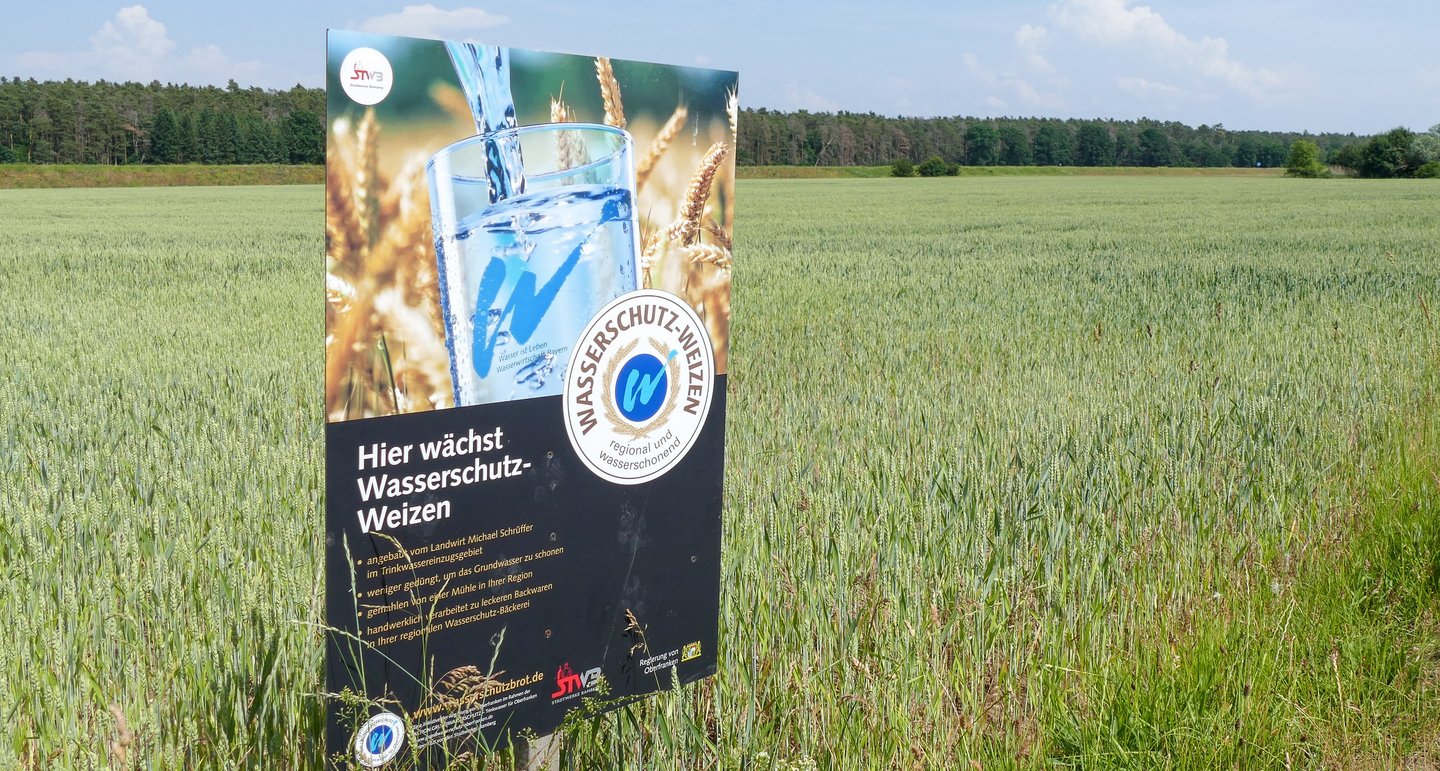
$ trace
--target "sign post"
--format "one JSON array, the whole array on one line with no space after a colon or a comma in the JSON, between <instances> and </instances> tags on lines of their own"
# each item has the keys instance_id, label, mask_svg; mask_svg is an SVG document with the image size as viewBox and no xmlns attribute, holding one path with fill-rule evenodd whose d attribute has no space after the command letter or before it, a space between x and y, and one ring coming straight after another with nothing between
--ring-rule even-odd
<instances>
[{"instance_id":1,"label":"sign post","mask_svg":"<svg viewBox=\"0 0 1440 771\"><path fill-rule=\"evenodd\" d=\"M523 745L522 736L541 736L516 754L524 768L559 768L558 730L579 706L605 709L715 674L732 249L736 74L729 72L331 30L327 44L326 405L327 751L331 768L439 768L458 756Z\"/></svg>"},{"instance_id":2,"label":"sign post","mask_svg":"<svg viewBox=\"0 0 1440 771\"><path fill-rule=\"evenodd\" d=\"M517 771L558 771L560 767L560 738L558 734L549 734L527 743L516 763Z\"/></svg>"}]
</instances>

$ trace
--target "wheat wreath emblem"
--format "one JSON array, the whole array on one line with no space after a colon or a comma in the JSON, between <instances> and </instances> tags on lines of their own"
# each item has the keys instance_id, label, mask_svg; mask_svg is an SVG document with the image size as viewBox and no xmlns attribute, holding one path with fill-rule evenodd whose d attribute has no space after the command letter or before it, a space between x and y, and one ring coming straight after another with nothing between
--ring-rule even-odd
<instances>
[{"instance_id":1,"label":"wheat wreath emblem","mask_svg":"<svg viewBox=\"0 0 1440 771\"><path fill-rule=\"evenodd\" d=\"M657 415L647 423L638 426L630 424L619 414L614 395L616 372L622 361L628 360L630 353L642 342L638 339L619 348L607 365L603 374L603 381L606 385L605 392L602 396L605 417L617 434L638 438L646 437L666 424L678 401L679 387L668 388L666 403ZM678 361L672 357L668 357L669 347L653 337L647 338L653 350L666 362L667 376L671 384L678 384L680 376Z\"/></svg>"}]
</instances>

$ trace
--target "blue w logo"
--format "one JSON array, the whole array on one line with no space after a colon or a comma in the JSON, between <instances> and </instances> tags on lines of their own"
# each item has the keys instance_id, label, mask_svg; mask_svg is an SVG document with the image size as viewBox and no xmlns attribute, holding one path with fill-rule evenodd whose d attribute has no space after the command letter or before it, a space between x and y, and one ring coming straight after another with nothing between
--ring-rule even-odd
<instances>
[{"instance_id":1,"label":"blue w logo","mask_svg":"<svg viewBox=\"0 0 1440 771\"><path fill-rule=\"evenodd\" d=\"M647 375L643 375L636 369L631 371L625 385L622 409L626 412L631 412L635 410L637 397L642 404L648 405L657 389L666 378L663 369Z\"/></svg>"},{"instance_id":2,"label":"blue w logo","mask_svg":"<svg viewBox=\"0 0 1440 771\"><path fill-rule=\"evenodd\" d=\"M622 414L627 419L633 422L640 422L648 420L655 415L663 404L668 390L668 374L666 368L668 361L674 359L678 352L672 349L665 363L651 354L638 354L624 364L616 381L616 400Z\"/></svg>"},{"instance_id":3,"label":"blue w logo","mask_svg":"<svg viewBox=\"0 0 1440 771\"><path fill-rule=\"evenodd\" d=\"M390 744L393 738L393 733L391 727L382 725L373 729L367 738L367 750L371 753L378 754L387 748Z\"/></svg>"}]
</instances>

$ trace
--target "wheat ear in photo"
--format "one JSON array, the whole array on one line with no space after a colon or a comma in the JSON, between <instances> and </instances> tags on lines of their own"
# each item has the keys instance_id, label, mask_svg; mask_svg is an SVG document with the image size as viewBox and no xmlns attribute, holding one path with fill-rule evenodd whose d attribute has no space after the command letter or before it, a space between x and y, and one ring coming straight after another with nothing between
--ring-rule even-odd
<instances>
[{"instance_id":1,"label":"wheat ear in photo","mask_svg":"<svg viewBox=\"0 0 1440 771\"><path fill-rule=\"evenodd\" d=\"M327 151L326 204L326 346L325 409L329 421L416 412L454 405L438 299L438 280L422 156L407 159L391 178L381 173L377 160L383 131L372 111L367 110L357 123L343 118L332 123Z\"/></svg>"},{"instance_id":2,"label":"wheat ear in photo","mask_svg":"<svg viewBox=\"0 0 1440 771\"><path fill-rule=\"evenodd\" d=\"M733 89L727 91L721 104L701 106L678 100L664 123L633 115L627 120L621 82L609 58L596 59L596 74L604 108L604 123L629 130L637 147L636 182L642 246L639 263L641 286L668 290L686 299L705 321L714 346L718 374L727 371L733 256L733 212L734 148L738 103Z\"/></svg>"}]
</instances>

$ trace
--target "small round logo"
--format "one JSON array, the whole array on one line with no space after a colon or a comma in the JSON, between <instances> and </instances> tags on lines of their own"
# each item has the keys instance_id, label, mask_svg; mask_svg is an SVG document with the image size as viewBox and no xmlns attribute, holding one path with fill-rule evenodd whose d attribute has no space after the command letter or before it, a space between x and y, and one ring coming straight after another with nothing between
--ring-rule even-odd
<instances>
[{"instance_id":1,"label":"small round logo","mask_svg":"<svg viewBox=\"0 0 1440 771\"><path fill-rule=\"evenodd\" d=\"M633 356L621 365L615 385L615 399L622 417L633 423L642 423L652 418L668 400L668 376L665 363L651 353L641 353ZM667 352L667 359L673 359L679 353L673 349Z\"/></svg>"},{"instance_id":2,"label":"small round logo","mask_svg":"<svg viewBox=\"0 0 1440 771\"><path fill-rule=\"evenodd\" d=\"M382 712L373 716L362 725L355 735L354 750L358 763L367 768L377 768L389 762L397 756L403 743L405 731L403 720L393 713Z\"/></svg>"},{"instance_id":3,"label":"small round logo","mask_svg":"<svg viewBox=\"0 0 1440 771\"><path fill-rule=\"evenodd\" d=\"M384 100L390 92L393 84L393 72L390 62L382 53L372 48L362 47L353 50L344 57L339 72L339 79L343 90L350 99L362 105L374 105Z\"/></svg>"},{"instance_id":4,"label":"small round logo","mask_svg":"<svg viewBox=\"0 0 1440 771\"><path fill-rule=\"evenodd\" d=\"M635 485L656 479L678 464L696 442L707 417L714 388L714 355L706 326L686 301L672 294L655 290L640 290L618 297L596 314L572 350L566 373L563 401L567 434L576 452L594 473L617 484Z\"/></svg>"}]
</instances>

